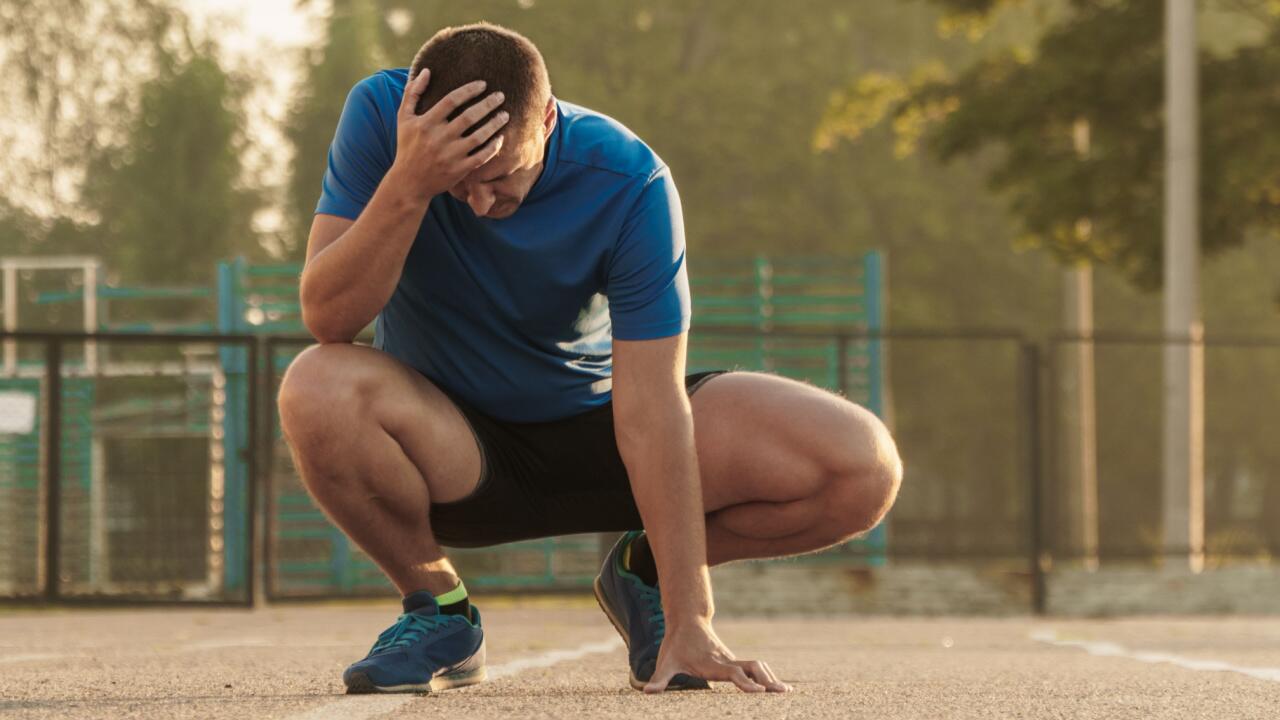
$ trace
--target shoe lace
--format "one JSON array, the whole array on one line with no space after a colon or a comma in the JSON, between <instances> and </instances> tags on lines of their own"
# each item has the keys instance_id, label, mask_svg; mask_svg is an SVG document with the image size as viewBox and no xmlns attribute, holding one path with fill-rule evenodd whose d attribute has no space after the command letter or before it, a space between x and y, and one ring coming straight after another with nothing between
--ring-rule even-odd
<instances>
[{"instance_id":1,"label":"shoe lace","mask_svg":"<svg viewBox=\"0 0 1280 720\"><path fill-rule=\"evenodd\" d=\"M399 616L394 624L380 634L370 652L371 654L399 647L405 647L416 642L424 636L433 632L453 620L455 616L433 615L423 615L411 613L406 613Z\"/></svg>"},{"instance_id":2,"label":"shoe lace","mask_svg":"<svg viewBox=\"0 0 1280 720\"><path fill-rule=\"evenodd\" d=\"M665 617L660 593L658 589L641 583L637 583L639 590L639 598L644 608L649 611L648 623L656 626L654 632L655 637L654 646L660 645L665 634Z\"/></svg>"}]
</instances>

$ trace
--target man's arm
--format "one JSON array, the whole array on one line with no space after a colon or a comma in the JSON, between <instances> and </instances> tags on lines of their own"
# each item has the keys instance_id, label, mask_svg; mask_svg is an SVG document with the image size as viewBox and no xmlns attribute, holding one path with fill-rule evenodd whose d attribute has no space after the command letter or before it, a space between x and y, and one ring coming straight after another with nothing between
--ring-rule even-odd
<instances>
[{"instance_id":1,"label":"man's arm","mask_svg":"<svg viewBox=\"0 0 1280 720\"><path fill-rule=\"evenodd\" d=\"M507 113L500 113L479 129L464 138L463 133L503 103L503 96L497 92L478 102L449 122L448 114L485 90L483 82L474 82L457 88L420 116L414 110L429 81L430 72L425 69L407 85L397 116L397 146L396 159L355 221L323 213L315 217L308 240L307 261L301 277L300 298L304 324L319 342L350 342L380 312L393 293L431 198L449 189L470 172L496 156L502 145L502 136L494 137L507 121Z\"/></svg>"},{"instance_id":2,"label":"man's arm","mask_svg":"<svg viewBox=\"0 0 1280 720\"><path fill-rule=\"evenodd\" d=\"M693 416L684 381L686 335L639 341L614 340L613 400L617 441L656 563L668 627L647 692L661 692L676 674L683 673L708 680L731 681L744 691L786 691L786 686L768 676L759 663L737 660L712 631L713 600L706 557L705 518L694 438Z\"/></svg>"},{"instance_id":3,"label":"man's arm","mask_svg":"<svg viewBox=\"0 0 1280 720\"><path fill-rule=\"evenodd\" d=\"M355 222L338 216L319 214L314 217L308 241L307 261L302 274L300 293L303 324L320 343L350 342L369 323L391 297L408 252L426 209L426 202L403 197L404 193L395 189L389 173L371 201Z\"/></svg>"}]
</instances>

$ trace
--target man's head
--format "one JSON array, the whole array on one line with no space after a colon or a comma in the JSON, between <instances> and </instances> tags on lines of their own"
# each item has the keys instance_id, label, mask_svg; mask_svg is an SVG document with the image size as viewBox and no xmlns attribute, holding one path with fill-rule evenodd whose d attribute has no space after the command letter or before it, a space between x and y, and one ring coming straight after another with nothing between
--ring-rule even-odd
<instances>
[{"instance_id":1,"label":"man's head","mask_svg":"<svg viewBox=\"0 0 1280 720\"><path fill-rule=\"evenodd\" d=\"M476 80L486 81L486 93L477 96L472 102L482 100L489 92L501 91L505 98L501 109L509 113L511 119L499 134L503 136L503 148L497 156L473 172L449 191L454 197L468 203L477 216L506 217L515 212L536 181L541 171L546 139L554 126L556 115L546 68L542 56L532 42L514 31L486 23L442 29L425 43L413 60L409 78L415 78L425 68L431 72L429 83L416 108L417 114L422 114L454 89ZM469 102L450 114L451 119L473 103ZM492 118L492 113L474 126L479 127Z\"/></svg>"}]
</instances>

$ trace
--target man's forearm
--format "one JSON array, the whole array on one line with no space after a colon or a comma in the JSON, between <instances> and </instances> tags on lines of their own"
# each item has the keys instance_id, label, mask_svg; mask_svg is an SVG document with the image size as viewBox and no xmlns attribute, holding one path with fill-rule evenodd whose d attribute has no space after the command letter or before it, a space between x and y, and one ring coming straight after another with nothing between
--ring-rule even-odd
<instances>
[{"instance_id":1,"label":"man's forearm","mask_svg":"<svg viewBox=\"0 0 1280 720\"><path fill-rule=\"evenodd\" d=\"M405 260L419 229L430 198L415 196L399 187L394 166L357 219L339 238L309 259L302 273L300 295L304 324L320 342L348 342L369 324L390 298L402 273Z\"/></svg>"},{"instance_id":2,"label":"man's forearm","mask_svg":"<svg viewBox=\"0 0 1280 720\"><path fill-rule=\"evenodd\" d=\"M714 612L706 555L705 520L693 431L693 420L687 399L664 404L663 416L640 419L621 419L623 425L619 435L619 447L630 477L633 491L656 563L666 614L670 623L675 626L710 618Z\"/></svg>"}]
</instances>

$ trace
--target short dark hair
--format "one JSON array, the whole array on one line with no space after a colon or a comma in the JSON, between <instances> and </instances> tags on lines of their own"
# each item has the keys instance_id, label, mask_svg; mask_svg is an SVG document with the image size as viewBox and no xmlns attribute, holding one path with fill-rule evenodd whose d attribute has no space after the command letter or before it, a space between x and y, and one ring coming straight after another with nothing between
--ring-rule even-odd
<instances>
[{"instance_id":1,"label":"short dark hair","mask_svg":"<svg viewBox=\"0 0 1280 720\"><path fill-rule=\"evenodd\" d=\"M430 81L415 110L420 115L454 89L474 80L486 80L487 88L473 102L483 98L493 91L502 91L505 97L502 108L510 114L509 128L519 134L531 131L542 118L542 112L550 95L550 84L544 60L535 45L526 37L512 30L488 23L477 23L442 29L426 42L415 56L410 71L410 79L415 78L424 67L431 71ZM469 101L451 114L450 119L471 105ZM486 116L478 125L488 121Z\"/></svg>"}]
</instances>

